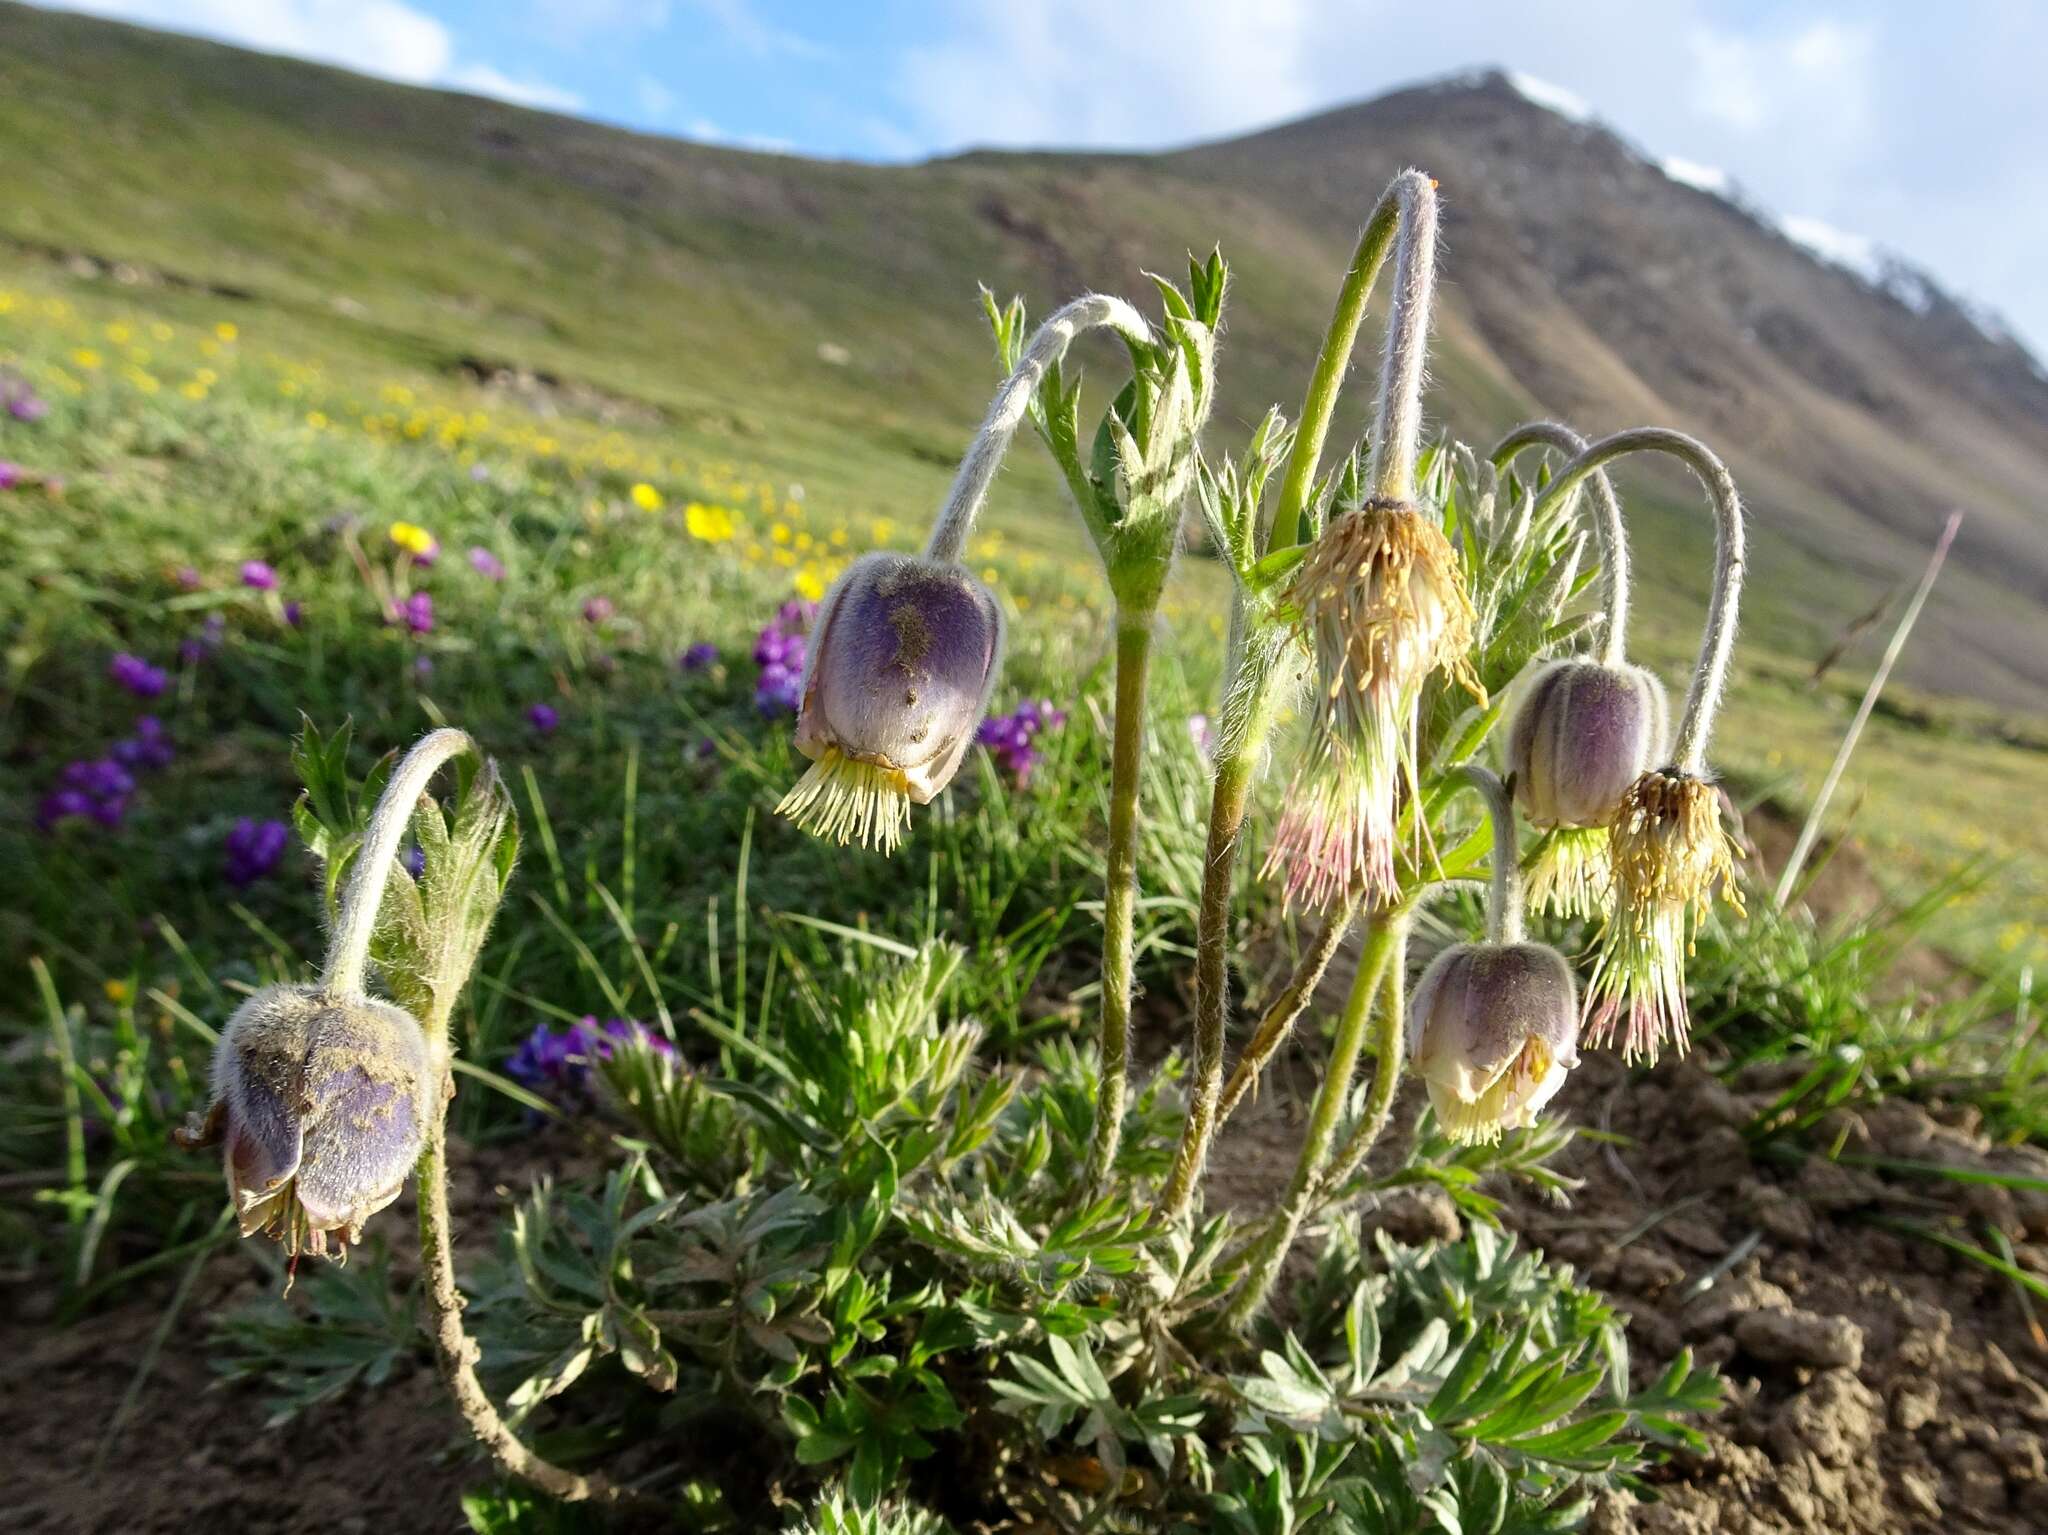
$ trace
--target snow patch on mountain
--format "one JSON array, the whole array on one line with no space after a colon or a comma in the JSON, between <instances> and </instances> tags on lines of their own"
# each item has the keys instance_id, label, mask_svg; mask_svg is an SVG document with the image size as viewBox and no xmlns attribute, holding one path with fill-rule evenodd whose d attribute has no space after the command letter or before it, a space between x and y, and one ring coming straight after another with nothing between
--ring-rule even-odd
<instances>
[{"instance_id":1,"label":"snow patch on mountain","mask_svg":"<svg viewBox=\"0 0 2048 1535\"><path fill-rule=\"evenodd\" d=\"M1509 71L1505 77L1510 86L1526 100L1572 122L1581 124L1591 122L1595 115L1592 106L1586 99L1563 87L1523 72Z\"/></svg>"}]
</instances>

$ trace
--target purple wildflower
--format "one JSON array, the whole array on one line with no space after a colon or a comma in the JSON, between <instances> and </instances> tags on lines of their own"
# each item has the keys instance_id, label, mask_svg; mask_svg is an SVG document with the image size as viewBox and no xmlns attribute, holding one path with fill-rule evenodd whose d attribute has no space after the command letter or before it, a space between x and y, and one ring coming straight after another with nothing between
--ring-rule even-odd
<instances>
[{"instance_id":1,"label":"purple wildflower","mask_svg":"<svg viewBox=\"0 0 2048 1535\"><path fill-rule=\"evenodd\" d=\"M220 649L223 642L226 624L225 616L217 612L208 615L199 634L187 637L180 645L180 656L186 663L196 665L205 661Z\"/></svg>"},{"instance_id":2,"label":"purple wildflower","mask_svg":"<svg viewBox=\"0 0 2048 1535\"><path fill-rule=\"evenodd\" d=\"M423 876L425 865L425 856L423 850L417 846L406 847L401 853L399 861L410 877L416 880Z\"/></svg>"},{"instance_id":3,"label":"purple wildflower","mask_svg":"<svg viewBox=\"0 0 2048 1535\"><path fill-rule=\"evenodd\" d=\"M491 551L480 546L473 546L468 553L468 560L472 569L477 573L492 581L500 581L505 578L506 572L504 565Z\"/></svg>"},{"instance_id":4,"label":"purple wildflower","mask_svg":"<svg viewBox=\"0 0 2048 1535\"><path fill-rule=\"evenodd\" d=\"M615 613L615 606L608 597L597 595L586 599L582 606L582 615L586 623L593 626L601 625L609 620Z\"/></svg>"},{"instance_id":5,"label":"purple wildflower","mask_svg":"<svg viewBox=\"0 0 2048 1535\"><path fill-rule=\"evenodd\" d=\"M278 584L277 572L270 564L261 560L251 560L243 563L240 569L240 578L244 586L258 591L271 591L276 589Z\"/></svg>"},{"instance_id":6,"label":"purple wildflower","mask_svg":"<svg viewBox=\"0 0 2048 1535\"><path fill-rule=\"evenodd\" d=\"M130 770L155 771L167 767L175 758L174 744L154 715L143 715L137 719L133 735L115 742L111 749L112 759Z\"/></svg>"},{"instance_id":7,"label":"purple wildflower","mask_svg":"<svg viewBox=\"0 0 2048 1535\"><path fill-rule=\"evenodd\" d=\"M203 578L197 567L186 565L179 568L174 574L173 581L182 591L193 591L199 589L203 584Z\"/></svg>"},{"instance_id":8,"label":"purple wildflower","mask_svg":"<svg viewBox=\"0 0 2048 1535\"><path fill-rule=\"evenodd\" d=\"M802 680L806 653L808 629L817 609L815 604L793 601L783 604L772 621L758 633L752 654L760 669L755 694L756 708L767 717L796 712L802 702Z\"/></svg>"},{"instance_id":9,"label":"purple wildflower","mask_svg":"<svg viewBox=\"0 0 2048 1535\"><path fill-rule=\"evenodd\" d=\"M46 795L40 802L36 819L39 830L49 832L66 819L93 817L96 809L96 802L83 791L72 789L58 789Z\"/></svg>"},{"instance_id":10,"label":"purple wildflower","mask_svg":"<svg viewBox=\"0 0 2048 1535\"><path fill-rule=\"evenodd\" d=\"M40 420L47 414L48 406L42 399L27 390L25 386L21 392L10 395L6 402L7 411L16 420L25 424L31 424Z\"/></svg>"},{"instance_id":11,"label":"purple wildflower","mask_svg":"<svg viewBox=\"0 0 2048 1535\"><path fill-rule=\"evenodd\" d=\"M718 646L709 642L699 642L688 647L679 659L679 667L686 672L701 671L716 663L719 658Z\"/></svg>"},{"instance_id":12,"label":"purple wildflower","mask_svg":"<svg viewBox=\"0 0 2048 1535\"><path fill-rule=\"evenodd\" d=\"M1213 755L1215 744L1215 733L1211 722L1207 714L1197 713L1189 716L1188 725L1191 739L1199 754L1205 758Z\"/></svg>"},{"instance_id":13,"label":"purple wildflower","mask_svg":"<svg viewBox=\"0 0 2048 1535\"><path fill-rule=\"evenodd\" d=\"M130 653L122 652L115 655L109 665L108 674L113 681L137 697L147 699L159 697L169 684L166 673Z\"/></svg>"},{"instance_id":14,"label":"purple wildflower","mask_svg":"<svg viewBox=\"0 0 2048 1535\"><path fill-rule=\"evenodd\" d=\"M245 817L238 820L225 839L224 877L236 888L245 888L271 873L281 860L289 841L289 831L284 822L276 820L258 821Z\"/></svg>"},{"instance_id":15,"label":"purple wildflower","mask_svg":"<svg viewBox=\"0 0 2048 1535\"><path fill-rule=\"evenodd\" d=\"M663 1054L673 1054L673 1045L636 1020L613 1018L601 1022L593 1015L588 1015L560 1031L545 1023L537 1025L505 1064L505 1074L523 1085L539 1091L554 1090L558 1096L574 1099L587 1097L590 1065L609 1056L620 1042L640 1042Z\"/></svg>"},{"instance_id":16,"label":"purple wildflower","mask_svg":"<svg viewBox=\"0 0 2048 1535\"><path fill-rule=\"evenodd\" d=\"M1041 730L1057 728L1064 724L1067 715L1048 700L1025 700L1011 714L987 718L980 726L977 737L1019 786L1027 784L1042 755L1034 743Z\"/></svg>"},{"instance_id":17,"label":"purple wildflower","mask_svg":"<svg viewBox=\"0 0 2048 1535\"><path fill-rule=\"evenodd\" d=\"M559 724L559 715L556 709L545 703L535 703L528 708L526 715L529 724L538 733L545 736L553 733Z\"/></svg>"},{"instance_id":18,"label":"purple wildflower","mask_svg":"<svg viewBox=\"0 0 2048 1535\"><path fill-rule=\"evenodd\" d=\"M480 462L470 465L469 476L474 483L487 483L491 478L489 467Z\"/></svg>"},{"instance_id":19,"label":"purple wildflower","mask_svg":"<svg viewBox=\"0 0 2048 1535\"><path fill-rule=\"evenodd\" d=\"M302 604L297 598L284 603L282 613L283 618L287 625L294 628L300 627L303 620L303 609Z\"/></svg>"},{"instance_id":20,"label":"purple wildflower","mask_svg":"<svg viewBox=\"0 0 2048 1535\"><path fill-rule=\"evenodd\" d=\"M19 464L0 459L0 490L8 490L18 486L27 476L27 471Z\"/></svg>"},{"instance_id":21,"label":"purple wildflower","mask_svg":"<svg viewBox=\"0 0 2048 1535\"><path fill-rule=\"evenodd\" d=\"M403 624L411 633L418 635L432 632L435 626L434 606L431 595L425 592L415 592L402 601L394 601L390 606L388 620L394 624Z\"/></svg>"},{"instance_id":22,"label":"purple wildflower","mask_svg":"<svg viewBox=\"0 0 2048 1535\"><path fill-rule=\"evenodd\" d=\"M416 680L424 682L431 676L434 666L432 658L424 654L420 654L413 660L413 670Z\"/></svg>"},{"instance_id":23,"label":"purple wildflower","mask_svg":"<svg viewBox=\"0 0 2048 1535\"><path fill-rule=\"evenodd\" d=\"M45 832L69 818L88 818L109 829L120 824L136 784L124 763L111 756L102 758L73 760L61 773L57 789L45 797L39 807L37 823Z\"/></svg>"}]
</instances>

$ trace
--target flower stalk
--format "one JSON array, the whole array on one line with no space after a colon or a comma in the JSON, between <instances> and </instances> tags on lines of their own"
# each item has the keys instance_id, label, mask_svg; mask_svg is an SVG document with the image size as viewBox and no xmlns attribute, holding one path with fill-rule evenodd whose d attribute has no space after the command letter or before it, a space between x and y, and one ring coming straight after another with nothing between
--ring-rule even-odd
<instances>
[{"instance_id":1,"label":"flower stalk","mask_svg":"<svg viewBox=\"0 0 2048 1535\"><path fill-rule=\"evenodd\" d=\"M1599 660L1610 667L1625 663L1631 596L1632 574L1630 548L1620 501L1609 475L1603 469L1591 477L1602 571L1604 617ZM1536 420L1514 428L1495 445L1489 458L1496 471L1503 471L1528 447L1546 447L1560 453L1569 461L1585 451L1588 443L1580 434L1559 422Z\"/></svg>"}]
</instances>

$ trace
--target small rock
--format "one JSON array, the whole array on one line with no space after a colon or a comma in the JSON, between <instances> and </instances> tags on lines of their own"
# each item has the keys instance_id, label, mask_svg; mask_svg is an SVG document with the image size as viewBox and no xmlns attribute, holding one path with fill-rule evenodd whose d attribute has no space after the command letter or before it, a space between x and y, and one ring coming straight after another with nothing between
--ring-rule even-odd
<instances>
[{"instance_id":1,"label":"small rock","mask_svg":"<svg viewBox=\"0 0 2048 1535\"><path fill-rule=\"evenodd\" d=\"M1896 1382L1892 1388L1890 1416L1895 1428L1908 1433L1915 1433L1934 1418L1940 1406L1940 1388L1934 1380L1923 1377L1910 1376Z\"/></svg>"},{"instance_id":2,"label":"small rock","mask_svg":"<svg viewBox=\"0 0 2048 1535\"><path fill-rule=\"evenodd\" d=\"M1938 1494L1938 1482L1933 1476L1913 1471L1902 1471L1897 1478L1897 1485L1901 1497L1908 1507L1931 1520L1940 1519L1941 1509Z\"/></svg>"},{"instance_id":3,"label":"small rock","mask_svg":"<svg viewBox=\"0 0 2048 1535\"><path fill-rule=\"evenodd\" d=\"M1771 1184L1751 1180L1742 1186L1743 1205L1749 1217L1775 1241L1786 1246L1803 1248L1812 1244L1816 1230L1816 1219L1810 1206L1803 1200Z\"/></svg>"},{"instance_id":4,"label":"small rock","mask_svg":"<svg viewBox=\"0 0 2048 1535\"><path fill-rule=\"evenodd\" d=\"M2037 1435L2021 1430L2007 1430L1997 1438L1990 1452L2000 1465L2007 1477L2016 1482L2040 1482L2048 1479L2048 1456L2044 1456L2043 1443Z\"/></svg>"},{"instance_id":5,"label":"small rock","mask_svg":"<svg viewBox=\"0 0 2048 1535\"><path fill-rule=\"evenodd\" d=\"M1770 1445L1781 1463L1796 1464L1808 1453L1823 1466L1840 1468L1856 1464L1876 1438L1880 1420L1877 1398L1847 1369L1829 1369L1818 1375L1805 1389L1788 1400L1773 1419L1768 1432Z\"/></svg>"},{"instance_id":6,"label":"small rock","mask_svg":"<svg viewBox=\"0 0 2048 1535\"><path fill-rule=\"evenodd\" d=\"M1815 1156L1805 1160L1793 1184L1793 1191L1815 1210L1831 1213L1867 1205L1882 1196L1882 1183L1869 1173Z\"/></svg>"},{"instance_id":7,"label":"small rock","mask_svg":"<svg viewBox=\"0 0 2048 1535\"><path fill-rule=\"evenodd\" d=\"M1750 1312L1767 1309L1791 1309L1791 1298L1781 1287L1756 1277L1725 1278L1687 1305L1680 1322L1686 1338L1693 1341L1731 1330L1736 1318Z\"/></svg>"},{"instance_id":8,"label":"small rock","mask_svg":"<svg viewBox=\"0 0 2048 1535\"><path fill-rule=\"evenodd\" d=\"M1840 1368L1853 1371L1861 1367L1864 1339L1862 1328L1846 1317L1824 1315L1794 1308L1754 1310L1737 1318L1734 1335L1742 1348L1753 1357L1763 1361L1818 1368Z\"/></svg>"},{"instance_id":9,"label":"small rock","mask_svg":"<svg viewBox=\"0 0 2048 1535\"><path fill-rule=\"evenodd\" d=\"M1739 1131L1727 1125L1715 1125L1691 1140L1678 1186L1688 1192L1705 1192L1737 1186L1750 1175L1749 1146Z\"/></svg>"},{"instance_id":10,"label":"small rock","mask_svg":"<svg viewBox=\"0 0 2048 1535\"><path fill-rule=\"evenodd\" d=\"M1376 1208L1366 1210L1364 1224L1384 1231L1395 1240L1411 1246L1419 1246L1429 1241L1454 1242L1462 1235L1462 1226L1451 1196L1441 1187L1432 1184L1393 1189L1381 1195Z\"/></svg>"},{"instance_id":11,"label":"small rock","mask_svg":"<svg viewBox=\"0 0 2048 1535\"><path fill-rule=\"evenodd\" d=\"M1955 1490L1957 1505L1981 1517L2005 1508L2007 1500L2006 1478L1994 1459L1982 1451L1967 1448L1948 1460L1945 1467L1948 1480Z\"/></svg>"},{"instance_id":12,"label":"small rock","mask_svg":"<svg viewBox=\"0 0 2048 1535\"><path fill-rule=\"evenodd\" d=\"M1614 1287L1645 1295L1658 1294L1683 1280L1685 1272L1683 1266L1665 1255L1640 1246L1631 1246L1620 1250L1612 1264L1612 1280Z\"/></svg>"}]
</instances>

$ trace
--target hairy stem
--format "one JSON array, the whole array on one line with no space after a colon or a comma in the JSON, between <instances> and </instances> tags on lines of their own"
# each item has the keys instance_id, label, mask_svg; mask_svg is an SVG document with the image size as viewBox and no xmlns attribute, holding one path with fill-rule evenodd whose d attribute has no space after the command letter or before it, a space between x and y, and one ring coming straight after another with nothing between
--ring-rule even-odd
<instances>
[{"instance_id":1,"label":"hairy stem","mask_svg":"<svg viewBox=\"0 0 2048 1535\"><path fill-rule=\"evenodd\" d=\"M1319 1185L1318 1199L1326 1198L1344 1185L1364 1163L1388 1124L1396 1095L1404 1055L1405 991L1408 929L1405 921L1399 923L1382 987L1383 1002L1375 1016L1374 1049L1378 1065L1365 1111Z\"/></svg>"},{"instance_id":2,"label":"hairy stem","mask_svg":"<svg viewBox=\"0 0 2048 1535\"><path fill-rule=\"evenodd\" d=\"M1621 504L1610 477L1603 471L1593 475L1593 493L1597 512L1596 527L1600 537L1605 615L1600 658L1605 665L1618 666L1625 661L1631 587L1630 549ZM1532 446L1548 447L1571 459L1584 451L1587 445L1583 436L1559 422L1531 421L1512 430L1495 445L1490 456L1494 469L1504 471L1519 453Z\"/></svg>"},{"instance_id":3,"label":"hairy stem","mask_svg":"<svg viewBox=\"0 0 2048 1535\"><path fill-rule=\"evenodd\" d=\"M1061 359L1072 340L1083 331L1108 325L1139 344L1149 344L1152 335L1144 318L1127 302L1110 295L1088 294L1069 302L1046 319L1028 341L1014 369L993 398L984 421L960 465L944 505L935 520L926 551L929 559L957 561L1009 444L1027 414L1030 402L1047 369Z\"/></svg>"},{"instance_id":4,"label":"hairy stem","mask_svg":"<svg viewBox=\"0 0 2048 1535\"><path fill-rule=\"evenodd\" d=\"M1698 777L1704 770L1705 754L1716 712L1724 692L1735 633L1745 558L1745 536L1740 498L1727 468L1713 452L1690 436L1665 428L1637 428L1614 434L1591 445L1569 462L1536 505L1539 517L1558 500L1573 493L1586 478L1606 464L1635 452L1659 452L1679 459L1695 472L1708 491L1717 522L1715 574L1699 654L1676 737L1673 764L1680 773Z\"/></svg>"},{"instance_id":5,"label":"hairy stem","mask_svg":"<svg viewBox=\"0 0 2048 1535\"><path fill-rule=\"evenodd\" d=\"M1405 922L1406 910L1398 910L1369 921L1350 995L1340 1019L1294 1171L1276 1213L1249 1252L1244 1276L1225 1310L1224 1321L1231 1329L1242 1331L1263 1306L1314 1199L1362 1046L1370 1007ZM1384 1079L1389 1102L1399 1062L1397 1054L1384 1059L1375 1086L1375 1098ZM1398 1025L1394 1031L1398 1049Z\"/></svg>"},{"instance_id":6,"label":"hairy stem","mask_svg":"<svg viewBox=\"0 0 2048 1535\"><path fill-rule=\"evenodd\" d=\"M1512 801L1504 782L1488 768L1468 762L1459 769L1467 781L1485 799L1493 835L1491 886L1487 915L1487 942L1497 945L1522 943L1525 935L1524 922L1525 905L1517 836Z\"/></svg>"},{"instance_id":7,"label":"hairy stem","mask_svg":"<svg viewBox=\"0 0 2048 1535\"><path fill-rule=\"evenodd\" d=\"M1114 717L1101 976L1100 1078L1085 1186L1098 1191L1106 1186L1118 1149L1128 1093L1129 1042L1134 980L1134 920L1137 891L1137 844L1147 675L1152 641L1152 615L1118 611L1116 631L1115 713Z\"/></svg>"},{"instance_id":8,"label":"hairy stem","mask_svg":"<svg viewBox=\"0 0 2048 1535\"><path fill-rule=\"evenodd\" d=\"M1311 494L1340 389L1373 288L1400 227L1414 221L1418 205L1427 199L1434 217L1434 184L1419 172L1408 169L1394 178L1373 209L1359 237L1305 395L1272 526L1291 542L1298 519Z\"/></svg>"},{"instance_id":9,"label":"hairy stem","mask_svg":"<svg viewBox=\"0 0 2048 1535\"><path fill-rule=\"evenodd\" d=\"M1379 402L1372 444L1371 476L1378 496L1399 501L1413 501L1421 432L1423 387L1435 270L1437 207L1434 183L1413 170L1404 172L1395 185L1415 177L1396 251L1393 293L1383 358Z\"/></svg>"},{"instance_id":10,"label":"hairy stem","mask_svg":"<svg viewBox=\"0 0 2048 1535\"><path fill-rule=\"evenodd\" d=\"M1219 1119L1218 1104L1222 1079L1228 994L1229 917L1236 859L1250 798L1257 747L1240 741L1217 759L1198 916L1193 1078L1181 1140L1162 1197L1167 1216L1178 1217L1189 1207L1207 1155L1208 1144Z\"/></svg>"},{"instance_id":11,"label":"hairy stem","mask_svg":"<svg viewBox=\"0 0 2048 1535\"><path fill-rule=\"evenodd\" d=\"M435 1343L443 1374L458 1410L474 1437L505 1472L556 1498L571 1502L597 1499L616 1502L626 1496L600 1477L575 1474L534 1454L503 1421L475 1373L481 1351L467 1332L462 1315L464 1303L456 1283L446 1185L446 1099L440 1113L434 1116L427 1142L417 1165L421 1257Z\"/></svg>"},{"instance_id":12,"label":"hairy stem","mask_svg":"<svg viewBox=\"0 0 2048 1535\"><path fill-rule=\"evenodd\" d=\"M394 770L372 814L345 888L320 985L329 993L360 994L365 990L370 947L390 872L420 797L437 770L449 759L476 749L473 740L462 730L447 728L432 731L412 748Z\"/></svg>"},{"instance_id":13,"label":"hairy stem","mask_svg":"<svg viewBox=\"0 0 2048 1535\"><path fill-rule=\"evenodd\" d=\"M1350 927L1358 903L1354 896L1329 915L1284 989L1269 1004L1251 1041L1245 1046L1223 1092L1215 1120L1219 1129L1249 1091L1255 1088L1264 1069L1285 1042L1299 1018L1306 1009Z\"/></svg>"}]
</instances>

